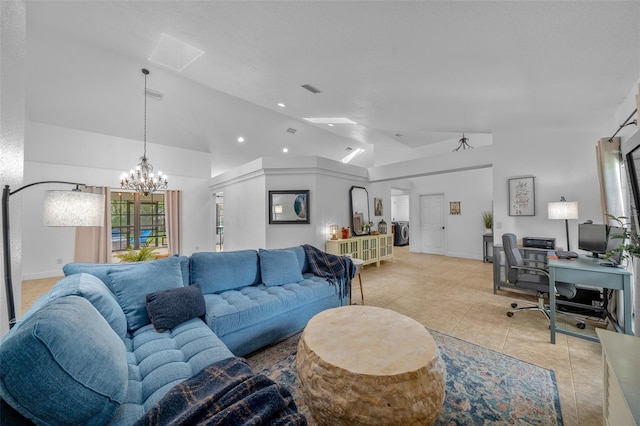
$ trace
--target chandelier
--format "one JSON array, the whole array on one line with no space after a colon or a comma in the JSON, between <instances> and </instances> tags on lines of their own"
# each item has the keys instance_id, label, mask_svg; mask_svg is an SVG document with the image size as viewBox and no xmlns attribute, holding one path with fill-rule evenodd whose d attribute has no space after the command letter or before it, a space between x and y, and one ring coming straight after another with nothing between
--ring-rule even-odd
<instances>
[{"instance_id":1,"label":"chandelier","mask_svg":"<svg viewBox=\"0 0 640 426\"><path fill-rule=\"evenodd\" d=\"M140 159L140 163L128 173L123 173L121 177L121 188L132 190L147 195L156 191L166 189L168 184L168 178L159 170L156 177L153 172L153 167L148 161L146 154L146 130L147 108L147 76L150 72L146 69L142 69L145 79L144 102L144 148L143 155Z\"/></svg>"},{"instance_id":2,"label":"chandelier","mask_svg":"<svg viewBox=\"0 0 640 426\"><path fill-rule=\"evenodd\" d=\"M458 141L459 143L458 147L453 150L452 152L454 152L458 151L462 148L464 150L468 149L472 149L473 147L468 144L468 141L469 139L465 137L464 133L463 132L462 138Z\"/></svg>"}]
</instances>

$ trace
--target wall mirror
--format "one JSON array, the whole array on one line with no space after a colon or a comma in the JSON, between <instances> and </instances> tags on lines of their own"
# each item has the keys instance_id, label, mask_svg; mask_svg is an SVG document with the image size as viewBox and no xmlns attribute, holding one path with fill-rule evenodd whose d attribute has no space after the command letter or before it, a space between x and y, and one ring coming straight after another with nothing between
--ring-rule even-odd
<instances>
[{"instance_id":1,"label":"wall mirror","mask_svg":"<svg viewBox=\"0 0 640 426\"><path fill-rule=\"evenodd\" d=\"M363 225L370 223L368 192L365 187L352 186L350 190L351 223L352 232L356 235L364 235L369 233L363 231Z\"/></svg>"},{"instance_id":2,"label":"wall mirror","mask_svg":"<svg viewBox=\"0 0 640 426\"><path fill-rule=\"evenodd\" d=\"M310 224L309 213L309 190L284 190L282 191L269 191L269 224Z\"/></svg>"}]
</instances>

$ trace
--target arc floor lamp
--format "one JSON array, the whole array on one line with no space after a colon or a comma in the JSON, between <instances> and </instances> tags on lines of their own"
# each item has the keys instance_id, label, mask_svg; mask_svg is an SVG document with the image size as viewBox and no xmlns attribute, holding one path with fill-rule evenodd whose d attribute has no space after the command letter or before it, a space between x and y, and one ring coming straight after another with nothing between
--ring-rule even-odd
<instances>
[{"instance_id":1,"label":"arc floor lamp","mask_svg":"<svg viewBox=\"0 0 640 426\"><path fill-rule=\"evenodd\" d=\"M2 196L2 229L3 245L5 292L10 329L14 326L16 320L11 267L9 204L10 196L30 187L43 184L63 184L74 185L77 187L70 191L64 191L54 190L45 192L43 226L67 226L71 227L82 226L103 226L104 216L104 195L84 192L80 191L80 186L87 186L81 183L61 181L42 181L25 185L11 192L9 184L4 186Z\"/></svg>"}]
</instances>

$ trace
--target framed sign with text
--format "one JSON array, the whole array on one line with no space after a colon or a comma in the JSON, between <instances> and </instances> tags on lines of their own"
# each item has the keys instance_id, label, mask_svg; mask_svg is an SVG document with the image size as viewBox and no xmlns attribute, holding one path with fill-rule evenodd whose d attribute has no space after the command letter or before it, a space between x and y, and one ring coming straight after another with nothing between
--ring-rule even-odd
<instances>
[{"instance_id":1,"label":"framed sign with text","mask_svg":"<svg viewBox=\"0 0 640 426\"><path fill-rule=\"evenodd\" d=\"M520 177L508 179L509 209L509 216L535 216L535 178L532 176L526 176L524 177Z\"/></svg>"}]
</instances>

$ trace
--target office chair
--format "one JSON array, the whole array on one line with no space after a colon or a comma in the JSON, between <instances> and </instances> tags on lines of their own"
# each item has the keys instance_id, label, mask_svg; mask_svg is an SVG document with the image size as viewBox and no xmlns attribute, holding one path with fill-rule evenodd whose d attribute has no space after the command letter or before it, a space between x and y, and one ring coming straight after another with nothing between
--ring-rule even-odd
<instances>
[{"instance_id":1,"label":"office chair","mask_svg":"<svg viewBox=\"0 0 640 426\"><path fill-rule=\"evenodd\" d=\"M512 317L515 312L527 310L537 310L543 313L550 324L549 306L544 303L544 298L549 292L549 274L547 270L543 268L525 265L528 261L523 259L517 246L517 240L515 235L511 233L505 233L502 237L507 278L507 282L513 284L516 288L536 291L538 298L538 304L532 304L528 306L519 307L515 302L511 304L512 310L507 312L507 316ZM574 284L561 282L556 282L555 288L556 294L564 297L568 299L575 297L577 291ZM556 314L564 315L577 321L576 326L580 329L585 329L585 322L579 318L557 310ZM531 260L530 262L539 262Z\"/></svg>"}]
</instances>

